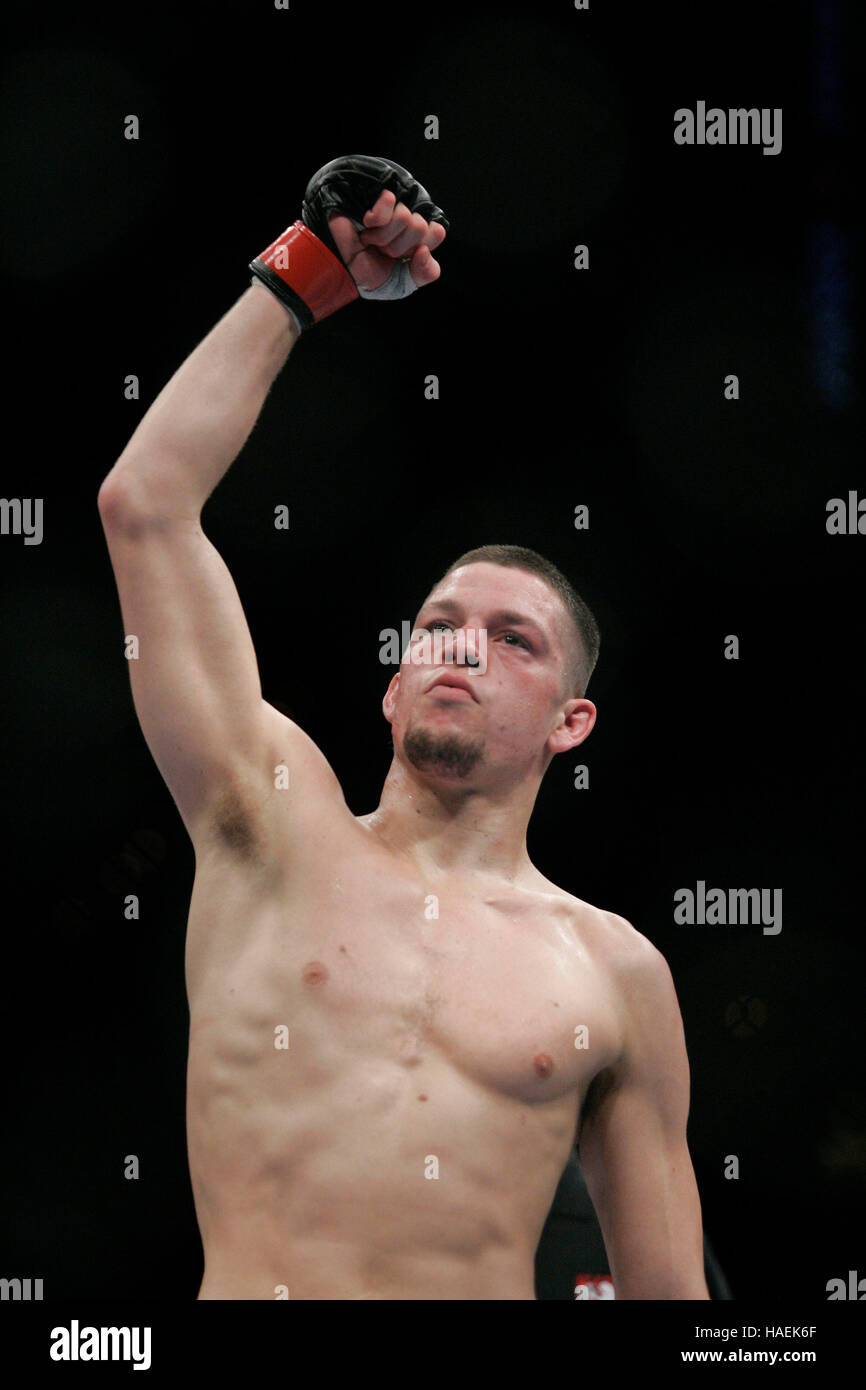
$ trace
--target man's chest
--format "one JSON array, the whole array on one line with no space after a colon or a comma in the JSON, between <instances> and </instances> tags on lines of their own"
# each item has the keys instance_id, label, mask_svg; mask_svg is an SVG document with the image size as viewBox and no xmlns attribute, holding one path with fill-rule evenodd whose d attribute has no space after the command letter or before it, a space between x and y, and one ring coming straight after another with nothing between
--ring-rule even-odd
<instances>
[{"instance_id":1,"label":"man's chest","mask_svg":"<svg viewBox=\"0 0 866 1390\"><path fill-rule=\"evenodd\" d=\"M444 1063L477 1084L527 1103L552 1101L587 1088L593 1076L613 1059L618 1047L617 1009L607 977L562 901L510 891L487 890L443 879L428 884L405 874L382 872L382 865L362 858L340 860L246 918L247 932L227 954L216 930L213 947L220 962L201 972L200 1003L209 1015L217 1008L228 1022L235 1014L247 1034L285 1022L296 1061L324 1071L349 1063L388 1061L420 1078L428 1067ZM190 1001L194 1026L198 999L191 989Z\"/></svg>"}]
</instances>

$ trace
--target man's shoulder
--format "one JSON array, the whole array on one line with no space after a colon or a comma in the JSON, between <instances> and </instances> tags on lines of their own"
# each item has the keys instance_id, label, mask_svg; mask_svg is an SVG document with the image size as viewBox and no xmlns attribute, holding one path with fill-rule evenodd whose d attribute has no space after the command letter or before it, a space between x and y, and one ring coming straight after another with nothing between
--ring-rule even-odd
<instances>
[{"instance_id":1,"label":"man's shoulder","mask_svg":"<svg viewBox=\"0 0 866 1390\"><path fill-rule=\"evenodd\" d=\"M611 967L626 972L643 972L649 975L667 972L667 962L656 946L626 918L615 912L590 903L545 880L547 890L555 895L578 935L602 954Z\"/></svg>"}]
</instances>

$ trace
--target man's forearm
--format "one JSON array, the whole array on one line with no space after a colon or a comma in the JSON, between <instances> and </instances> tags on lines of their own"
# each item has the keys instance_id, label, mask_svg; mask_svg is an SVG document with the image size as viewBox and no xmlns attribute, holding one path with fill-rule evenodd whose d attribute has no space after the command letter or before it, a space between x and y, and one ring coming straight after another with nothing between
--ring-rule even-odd
<instances>
[{"instance_id":1,"label":"man's forearm","mask_svg":"<svg viewBox=\"0 0 866 1390\"><path fill-rule=\"evenodd\" d=\"M250 286L179 367L142 419L105 482L118 489L127 505L163 515L198 516L206 501L241 450L257 420L269 390L300 334L289 311L263 286Z\"/></svg>"}]
</instances>

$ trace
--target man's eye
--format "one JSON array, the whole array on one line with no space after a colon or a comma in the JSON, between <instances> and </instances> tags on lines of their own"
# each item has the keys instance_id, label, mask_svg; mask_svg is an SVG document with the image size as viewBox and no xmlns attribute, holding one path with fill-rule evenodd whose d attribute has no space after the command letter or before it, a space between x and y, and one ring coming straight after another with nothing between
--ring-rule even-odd
<instances>
[{"instance_id":1,"label":"man's eye","mask_svg":"<svg viewBox=\"0 0 866 1390\"><path fill-rule=\"evenodd\" d=\"M511 632L503 634L507 638L513 638L528 650L530 645L518 634Z\"/></svg>"},{"instance_id":2,"label":"man's eye","mask_svg":"<svg viewBox=\"0 0 866 1390\"><path fill-rule=\"evenodd\" d=\"M433 630L439 627L445 628L446 630L450 630L450 625L444 620L434 620L427 624L428 629Z\"/></svg>"}]
</instances>

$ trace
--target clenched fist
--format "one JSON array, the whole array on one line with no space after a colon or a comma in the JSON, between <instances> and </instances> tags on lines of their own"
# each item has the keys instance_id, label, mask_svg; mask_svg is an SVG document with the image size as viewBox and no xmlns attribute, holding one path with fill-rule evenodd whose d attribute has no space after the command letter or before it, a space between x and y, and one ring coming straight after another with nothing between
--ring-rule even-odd
<instances>
[{"instance_id":1,"label":"clenched fist","mask_svg":"<svg viewBox=\"0 0 866 1390\"><path fill-rule=\"evenodd\" d=\"M373 207L363 214L363 231L345 215L337 214L329 217L329 228L342 258L360 290L377 290L392 276L395 260L405 261L412 280L417 287L433 282L441 275L441 267L432 254L448 234L440 222L428 222L418 213L414 213L388 189L382 191Z\"/></svg>"},{"instance_id":2,"label":"clenched fist","mask_svg":"<svg viewBox=\"0 0 866 1390\"><path fill-rule=\"evenodd\" d=\"M446 236L449 221L424 188L403 166L383 157L355 155L338 158L321 167L307 185L300 217L249 265L257 281L269 287L294 317L301 333L356 298L397 301L439 278L442 269L432 254Z\"/></svg>"}]
</instances>

